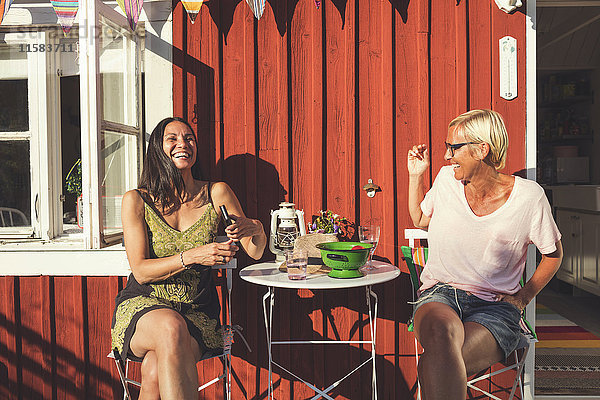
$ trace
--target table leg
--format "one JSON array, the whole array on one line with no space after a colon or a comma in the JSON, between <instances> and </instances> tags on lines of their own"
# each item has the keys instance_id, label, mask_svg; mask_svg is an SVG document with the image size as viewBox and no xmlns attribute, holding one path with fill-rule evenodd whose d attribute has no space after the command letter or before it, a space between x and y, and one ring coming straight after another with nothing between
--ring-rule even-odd
<instances>
[{"instance_id":1,"label":"table leg","mask_svg":"<svg viewBox=\"0 0 600 400\"><path fill-rule=\"evenodd\" d=\"M272 366L272 320L274 300L274 295L275 295L273 287L269 287L268 290L263 297L263 310L266 332L268 352L268 398L272 400L273 398ZM267 313L267 300L269 300L269 310Z\"/></svg>"},{"instance_id":2,"label":"table leg","mask_svg":"<svg viewBox=\"0 0 600 400\"><path fill-rule=\"evenodd\" d=\"M378 298L375 292L372 291L371 286L366 286L366 300L368 308L371 339L372 376L372 399L377 400L377 390L376 367L376 326L377 322L378 302ZM371 301L372 296L374 300L374 307L372 312Z\"/></svg>"}]
</instances>

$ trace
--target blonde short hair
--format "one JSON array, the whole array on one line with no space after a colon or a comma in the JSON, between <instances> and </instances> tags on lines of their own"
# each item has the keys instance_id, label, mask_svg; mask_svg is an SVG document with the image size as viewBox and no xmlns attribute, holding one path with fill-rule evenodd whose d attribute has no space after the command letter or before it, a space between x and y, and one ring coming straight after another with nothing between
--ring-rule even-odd
<instances>
[{"instance_id":1,"label":"blonde short hair","mask_svg":"<svg viewBox=\"0 0 600 400\"><path fill-rule=\"evenodd\" d=\"M506 159L506 154L508 146L508 136L502 116L498 113L491 110L481 109L479 110L472 110L462 114L451 121L448 128L454 127L465 136L466 140L481 143L487 143L490 147L489 159L497 170L504 168Z\"/></svg>"}]
</instances>

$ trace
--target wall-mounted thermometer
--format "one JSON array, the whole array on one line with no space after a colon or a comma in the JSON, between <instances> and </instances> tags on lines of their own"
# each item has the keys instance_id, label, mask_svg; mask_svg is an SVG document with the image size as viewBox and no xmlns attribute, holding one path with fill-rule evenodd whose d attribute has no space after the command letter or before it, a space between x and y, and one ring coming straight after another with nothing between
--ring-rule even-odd
<instances>
[{"instance_id":1,"label":"wall-mounted thermometer","mask_svg":"<svg viewBox=\"0 0 600 400\"><path fill-rule=\"evenodd\" d=\"M500 83L500 96L507 100L511 100L517 97L517 47L517 43L516 39L510 36L505 36L499 40L499 61Z\"/></svg>"}]
</instances>

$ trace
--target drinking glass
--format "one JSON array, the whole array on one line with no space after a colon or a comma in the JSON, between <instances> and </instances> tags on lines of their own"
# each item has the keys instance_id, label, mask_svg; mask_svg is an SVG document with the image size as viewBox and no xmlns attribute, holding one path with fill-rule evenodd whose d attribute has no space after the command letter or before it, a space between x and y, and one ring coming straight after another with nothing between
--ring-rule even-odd
<instances>
[{"instance_id":1,"label":"drinking glass","mask_svg":"<svg viewBox=\"0 0 600 400\"><path fill-rule=\"evenodd\" d=\"M295 250L290 250L285 253L288 278L291 280L302 280L306 279L307 268L308 254L307 250L303 249L293 249Z\"/></svg>"},{"instance_id":2,"label":"drinking glass","mask_svg":"<svg viewBox=\"0 0 600 400\"><path fill-rule=\"evenodd\" d=\"M374 269L372 261L372 257L378 244L379 239L380 235L380 227L378 226L368 225L370 226L359 226L359 238L360 242L364 243L368 243L373 245L369 252L369 256L368 260L363 269L368 270L372 270Z\"/></svg>"}]
</instances>

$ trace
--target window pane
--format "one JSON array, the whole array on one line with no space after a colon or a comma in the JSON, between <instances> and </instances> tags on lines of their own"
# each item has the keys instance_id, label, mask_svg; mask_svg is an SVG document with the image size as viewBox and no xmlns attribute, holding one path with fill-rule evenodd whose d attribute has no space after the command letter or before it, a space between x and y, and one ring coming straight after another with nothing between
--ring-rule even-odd
<instances>
[{"instance_id":1,"label":"window pane","mask_svg":"<svg viewBox=\"0 0 600 400\"><path fill-rule=\"evenodd\" d=\"M101 25L100 50L100 73L102 92L102 119L135 127L138 127L137 114L137 87L135 49L135 43L131 34L124 29L110 25L105 19L100 18Z\"/></svg>"},{"instance_id":2,"label":"window pane","mask_svg":"<svg viewBox=\"0 0 600 400\"><path fill-rule=\"evenodd\" d=\"M103 175L101 183L104 234L116 233L121 231L121 200L124 193L129 190L137 187L138 170L137 143L137 139L135 136L107 131L102 131L102 141L103 147L101 151L102 167Z\"/></svg>"},{"instance_id":3,"label":"window pane","mask_svg":"<svg viewBox=\"0 0 600 400\"><path fill-rule=\"evenodd\" d=\"M25 132L29 130L28 101L28 97L27 80L0 80L0 93L5 94L11 93L8 95L0 95L0 132Z\"/></svg>"},{"instance_id":4,"label":"window pane","mask_svg":"<svg viewBox=\"0 0 600 400\"><path fill-rule=\"evenodd\" d=\"M0 141L0 158L1 162L0 175L0 227L23 226L31 226L31 190L29 148L29 141Z\"/></svg>"},{"instance_id":5,"label":"window pane","mask_svg":"<svg viewBox=\"0 0 600 400\"><path fill-rule=\"evenodd\" d=\"M4 34L0 34L0 132L10 132L29 131L28 109L27 70L28 72L27 59L26 44L12 43L3 42L8 38Z\"/></svg>"},{"instance_id":6,"label":"window pane","mask_svg":"<svg viewBox=\"0 0 600 400\"><path fill-rule=\"evenodd\" d=\"M24 43L15 43L18 42L14 35L4 34L0 33L0 63L2 66L0 69L0 79L22 79L27 78L28 71L27 56L27 50L31 50L31 45Z\"/></svg>"}]
</instances>

